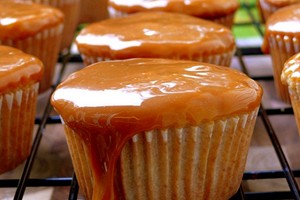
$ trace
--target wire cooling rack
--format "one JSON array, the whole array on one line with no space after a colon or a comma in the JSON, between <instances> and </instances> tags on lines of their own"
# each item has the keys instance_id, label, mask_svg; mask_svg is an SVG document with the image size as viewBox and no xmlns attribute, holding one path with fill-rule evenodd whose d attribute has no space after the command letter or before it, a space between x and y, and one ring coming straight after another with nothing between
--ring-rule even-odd
<instances>
[{"instance_id":1,"label":"wire cooling rack","mask_svg":"<svg viewBox=\"0 0 300 200\"><path fill-rule=\"evenodd\" d=\"M278 191L253 191L245 189L242 184L239 190L232 200L253 199L300 199L299 188L296 180L300 175L300 170L291 168L290 164L286 155L278 138L278 134L275 130L270 118L272 116L276 116L293 115L293 109L289 106L282 106L270 108L266 108L262 105L259 113L259 117L265 129L265 133L270 140L273 148L280 164L281 168L277 170L267 170L245 171L243 178L243 182L251 181L276 180L284 180L287 184L287 189ZM25 191L29 188L50 187L67 187L68 191L64 199L74 200L79 198L80 194L75 174L70 176L54 177L45 177L31 178L31 172L39 150L41 141L44 136L46 127L52 124L61 124L60 120L58 116L53 114L53 109L49 103L51 91L41 114L36 117L35 123L37 128L30 156L26 161L19 177L14 179L0 178L0 188L14 188L14 192L13 199L18 200L23 199ZM258 39L262 39L263 35L263 24L260 23L257 12L255 2L251 1L242 1L240 11L247 20L236 21L233 31L243 33L254 31ZM273 82L273 77L269 75L265 75L251 76L249 72L250 65L245 61L245 57L253 55L262 55L259 42L258 43L251 41L251 45L245 46L239 44L235 58L239 64L240 69L258 82L262 81ZM70 51L60 55L58 63L61 65L56 84L53 85L52 91L59 82L63 79L63 75L67 69L69 63L82 63L80 56ZM50 199L59 199L53 197Z\"/></svg>"}]
</instances>

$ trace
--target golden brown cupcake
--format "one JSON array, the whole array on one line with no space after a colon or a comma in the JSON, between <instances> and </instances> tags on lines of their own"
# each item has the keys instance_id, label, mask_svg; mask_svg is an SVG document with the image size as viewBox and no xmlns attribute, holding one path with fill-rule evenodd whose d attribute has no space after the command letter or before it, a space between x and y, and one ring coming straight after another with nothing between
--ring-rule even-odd
<instances>
[{"instance_id":1,"label":"golden brown cupcake","mask_svg":"<svg viewBox=\"0 0 300 200\"><path fill-rule=\"evenodd\" d=\"M281 79L283 84L288 86L291 102L293 109L298 128L300 135L300 83L300 53L299 53L297 54L296 54L286 61L281 75Z\"/></svg>"},{"instance_id":2,"label":"golden brown cupcake","mask_svg":"<svg viewBox=\"0 0 300 200\"><path fill-rule=\"evenodd\" d=\"M64 27L63 34L61 42L61 50L68 49L71 45L73 41L77 27L79 18L80 10L80 0L18 0L18 1L38 3L51 6L57 8L63 12L65 18L64 23Z\"/></svg>"},{"instance_id":3,"label":"golden brown cupcake","mask_svg":"<svg viewBox=\"0 0 300 200\"><path fill-rule=\"evenodd\" d=\"M162 0L155 0L151 1L141 0L128 1L120 0L108 0L108 5L109 15L112 17L118 17L138 12L145 11L160 11L181 13L213 21L221 24L231 28L233 24L234 16L240 5L238 0L196 0L184 1Z\"/></svg>"},{"instance_id":4,"label":"golden brown cupcake","mask_svg":"<svg viewBox=\"0 0 300 200\"><path fill-rule=\"evenodd\" d=\"M300 3L300 0L258 0L258 5L259 5L261 9L260 10L264 21L272 14L281 8L288 6L293 4Z\"/></svg>"},{"instance_id":5,"label":"golden brown cupcake","mask_svg":"<svg viewBox=\"0 0 300 200\"><path fill-rule=\"evenodd\" d=\"M294 5L288 6L279 10L275 13L269 17L266 23L265 34L262 49L265 53L270 53L272 60L274 79L275 84L277 92L280 98L287 103L290 103L289 97L288 90L286 86L282 85L280 78L285 61L296 53L300 51L300 4L296 4Z\"/></svg>"},{"instance_id":6,"label":"golden brown cupcake","mask_svg":"<svg viewBox=\"0 0 300 200\"><path fill-rule=\"evenodd\" d=\"M20 49L26 53L36 56L44 63L45 71L40 87L40 92L45 91L51 87L56 64L59 52L62 34L64 17L62 12L55 8L44 5L37 4L29 2L12 1L2 0L0 3L0 44L14 47Z\"/></svg>"},{"instance_id":7,"label":"golden brown cupcake","mask_svg":"<svg viewBox=\"0 0 300 200\"><path fill-rule=\"evenodd\" d=\"M183 59L194 60L216 64L220 65L229 66L235 50L235 40L231 30L221 25L209 21L178 13L156 12L140 12L124 17L104 20L100 22L90 24L79 33L75 40L76 44L85 64L88 65L103 60L111 60L135 58L160 58Z\"/></svg>"},{"instance_id":8,"label":"golden brown cupcake","mask_svg":"<svg viewBox=\"0 0 300 200\"><path fill-rule=\"evenodd\" d=\"M39 82L42 78L43 66L40 60L17 49L10 47L0 45L0 115L2 116L0 120L0 174L10 170L16 167L24 161L29 156L33 133L36 105L36 101L38 93Z\"/></svg>"},{"instance_id":9,"label":"golden brown cupcake","mask_svg":"<svg viewBox=\"0 0 300 200\"><path fill-rule=\"evenodd\" d=\"M242 179L247 153L262 95L261 87L254 81L239 71L229 68L193 61L172 60L164 59L131 59L120 61L103 61L89 66L71 75L62 83L58 87L52 96L51 103L62 118L68 143L79 184L87 199L111 199L125 197L124 199L170 199L174 200L179 199L229 199L238 189Z\"/></svg>"},{"instance_id":10,"label":"golden brown cupcake","mask_svg":"<svg viewBox=\"0 0 300 200\"><path fill-rule=\"evenodd\" d=\"M81 0L80 13L79 22L82 23L90 23L95 22L108 18L108 11L107 4L107 0Z\"/></svg>"}]
</instances>

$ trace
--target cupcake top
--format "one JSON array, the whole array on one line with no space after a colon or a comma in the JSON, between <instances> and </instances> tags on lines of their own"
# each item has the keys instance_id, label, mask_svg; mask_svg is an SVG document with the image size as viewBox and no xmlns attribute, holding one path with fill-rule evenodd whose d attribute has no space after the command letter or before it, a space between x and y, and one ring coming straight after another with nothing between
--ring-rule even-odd
<instances>
[{"instance_id":1,"label":"cupcake top","mask_svg":"<svg viewBox=\"0 0 300 200\"><path fill-rule=\"evenodd\" d=\"M260 86L254 81L237 70L191 61L185 61L161 59L128 59L130 60L100 62L89 66L69 76L69 78L59 85L52 97L52 103L65 122L76 130L78 129L96 131L102 131L112 128L119 132L124 132L124 124L127 131L136 132L155 128L180 127L187 124L196 125L203 121L218 119L228 115L240 114L252 110L259 105L262 94Z\"/></svg>"},{"instance_id":2,"label":"cupcake top","mask_svg":"<svg viewBox=\"0 0 300 200\"><path fill-rule=\"evenodd\" d=\"M202 55L208 55L221 53L231 51L235 48L235 41L232 32L224 26L215 23L190 16L176 13L156 12L141 12L124 17L113 19L108 19L100 22L94 23L84 28L79 34L76 39L76 43L80 52L87 55L115 59L122 59L138 57L159 58L169 58L192 59L198 58Z\"/></svg>"},{"instance_id":3,"label":"cupcake top","mask_svg":"<svg viewBox=\"0 0 300 200\"><path fill-rule=\"evenodd\" d=\"M235 0L192 0L188 1L168 0L147 0L149 1L141 0L126 0L128 1L120 0L109 0L108 5L114 9L129 14L142 11L146 11L153 10L158 11L177 12L195 16L205 18L212 18L225 16L234 13L239 7L239 1Z\"/></svg>"},{"instance_id":4,"label":"cupcake top","mask_svg":"<svg viewBox=\"0 0 300 200\"><path fill-rule=\"evenodd\" d=\"M41 80L43 71L43 66L42 62L38 59L28 54L23 53L22 51L11 47L5 46L0 46L0 93L3 93L7 91L12 90L23 85L33 82L37 82Z\"/></svg>"},{"instance_id":5,"label":"cupcake top","mask_svg":"<svg viewBox=\"0 0 300 200\"><path fill-rule=\"evenodd\" d=\"M41 31L49 28L54 27L58 24L63 23L64 17L63 13L57 9L49 6L27 2L16 1L0 0L0 40L13 39L21 39L32 36Z\"/></svg>"},{"instance_id":6,"label":"cupcake top","mask_svg":"<svg viewBox=\"0 0 300 200\"><path fill-rule=\"evenodd\" d=\"M276 7L282 7L292 4L300 2L300 0L262 0L263 2Z\"/></svg>"},{"instance_id":7,"label":"cupcake top","mask_svg":"<svg viewBox=\"0 0 300 200\"><path fill-rule=\"evenodd\" d=\"M282 83L286 85L292 85L300 81L300 53L298 53L293 56L285 62L283 70L281 76Z\"/></svg>"},{"instance_id":8,"label":"cupcake top","mask_svg":"<svg viewBox=\"0 0 300 200\"><path fill-rule=\"evenodd\" d=\"M263 51L267 53L269 52L269 43L268 39L270 35L290 36L291 37L297 36L298 38L300 35L300 4L294 4L296 5L292 5L284 7L277 11L268 18L266 24L264 39L262 47L262 51Z\"/></svg>"}]
</instances>

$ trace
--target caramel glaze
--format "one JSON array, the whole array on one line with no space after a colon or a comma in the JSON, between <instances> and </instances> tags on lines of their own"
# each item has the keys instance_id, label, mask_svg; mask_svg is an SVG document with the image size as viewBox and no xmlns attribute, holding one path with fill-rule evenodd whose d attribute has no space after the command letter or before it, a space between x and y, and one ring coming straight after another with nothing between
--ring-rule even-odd
<instances>
[{"instance_id":1,"label":"caramel glaze","mask_svg":"<svg viewBox=\"0 0 300 200\"><path fill-rule=\"evenodd\" d=\"M121 18L105 20L97 23L92 24L83 29L76 38L76 43L79 50L82 54L93 56L115 59L122 59L139 57L150 58L172 58L189 59L198 58L204 55L209 55L231 51L235 48L235 41L232 32L227 28L209 21L204 20L190 16L175 13L157 12L141 12Z\"/></svg>"},{"instance_id":2,"label":"caramel glaze","mask_svg":"<svg viewBox=\"0 0 300 200\"><path fill-rule=\"evenodd\" d=\"M6 93L4 92L9 91L14 89L23 85L26 85L30 83L34 83L40 81L42 77L43 71L43 66L42 62L38 59L28 54L26 54L19 50L11 47L5 46L0 46L0 94Z\"/></svg>"},{"instance_id":3,"label":"caramel glaze","mask_svg":"<svg viewBox=\"0 0 300 200\"><path fill-rule=\"evenodd\" d=\"M175 12L182 13L208 19L225 16L234 13L239 7L239 1L235 0L192 0L188 1L168 0L155 0L151 1L139 0L126 0L128 1L120 0L109 0L107 4L116 10L126 13L131 14L136 12L147 11L158 11Z\"/></svg>"},{"instance_id":4,"label":"caramel glaze","mask_svg":"<svg viewBox=\"0 0 300 200\"><path fill-rule=\"evenodd\" d=\"M300 53L298 53L293 56L285 62L283 70L281 76L282 83L286 85L290 85L290 83L296 83L300 81Z\"/></svg>"},{"instance_id":5,"label":"caramel glaze","mask_svg":"<svg viewBox=\"0 0 300 200\"><path fill-rule=\"evenodd\" d=\"M300 2L299 0L264 0L265 2L266 3L273 6L278 7L283 7L288 5L293 4Z\"/></svg>"},{"instance_id":6,"label":"caramel glaze","mask_svg":"<svg viewBox=\"0 0 300 200\"><path fill-rule=\"evenodd\" d=\"M300 34L300 4L296 4L288 6L287 6L277 11L268 18L266 24L264 39L262 46L262 51L266 53L269 53L269 44L268 39L270 35L285 35L291 37L295 37L295 36L299 38Z\"/></svg>"},{"instance_id":7,"label":"caramel glaze","mask_svg":"<svg viewBox=\"0 0 300 200\"><path fill-rule=\"evenodd\" d=\"M0 0L0 40L15 39L22 39L27 37L32 36L41 31L49 28L54 27L59 24L64 20L64 16L62 12L52 7L33 3L29 2L11 1L7 0Z\"/></svg>"},{"instance_id":8,"label":"caramel glaze","mask_svg":"<svg viewBox=\"0 0 300 200\"><path fill-rule=\"evenodd\" d=\"M70 75L65 81L58 86L51 99L51 103L62 118L65 124L75 131L85 141L91 155L94 177L94 199L114 199L113 184L116 163L123 147L127 140L137 133L148 130L175 127L195 126L204 121L219 119L225 116L245 113L259 106L262 95L262 89L256 82L236 70L198 62L161 59L130 59L121 61L107 61L96 63Z\"/></svg>"}]
</instances>

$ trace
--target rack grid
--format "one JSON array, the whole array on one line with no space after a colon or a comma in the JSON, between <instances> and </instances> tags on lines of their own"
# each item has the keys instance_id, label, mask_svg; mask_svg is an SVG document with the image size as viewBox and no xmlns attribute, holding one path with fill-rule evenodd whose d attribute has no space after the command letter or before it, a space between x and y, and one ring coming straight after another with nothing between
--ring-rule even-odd
<instances>
[{"instance_id":1,"label":"rack grid","mask_svg":"<svg viewBox=\"0 0 300 200\"><path fill-rule=\"evenodd\" d=\"M230 198L233 200L254 199L300 199L299 188L296 180L300 175L300 170L291 169L290 165L281 145L276 133L270 120L270 116L293 115L293 111L291 107L266 108L262 105L258 116L261 119L275 151L281 166L281 170L268 170L245 172L243 177L243 181L252 180L260 180L269 179L273 180L278 179L283 179L287 182L289 190L285 191L261 192L254 192L244 191L242 185L234 197ZM30 175L37 153L47 125L52 124L61 124L60 120L58 116L53 114L53 109L49 103L51 92L49 93L47 103L41 116L37 116L35 122L37 128L30 156L26 162L19 178L15 179L0 179L0 188L15 188L14 199L17 200L23 199L26 189L30 187L32 188L39 187L68 187L69 192L67 198L71 200L78 199L79 189L75 175L68 177L61 177L31 178ZM256 5L253 1L249 2L245 0L241 2L241 8L250 20L235 23L234 27L241 27L250 26L255 29L261 39L263 36L263 25L254 13L256 9ZM246 63L244 59L245 56L254 55L262 55L259 45L247 47L238 46L236 55L235 56L239 63L242 71L250 76L248 71L249 67ZM68 52L60 55L58 62L61 64L59 75L56 82L51 90L53 91L55 87L63 78L64 73L69 63L81 63L82 61L78 54L73 54L71 50ZM253 76L252 78L258 81L273 81L273 76Z\"/></svg>"}]
</instances>

